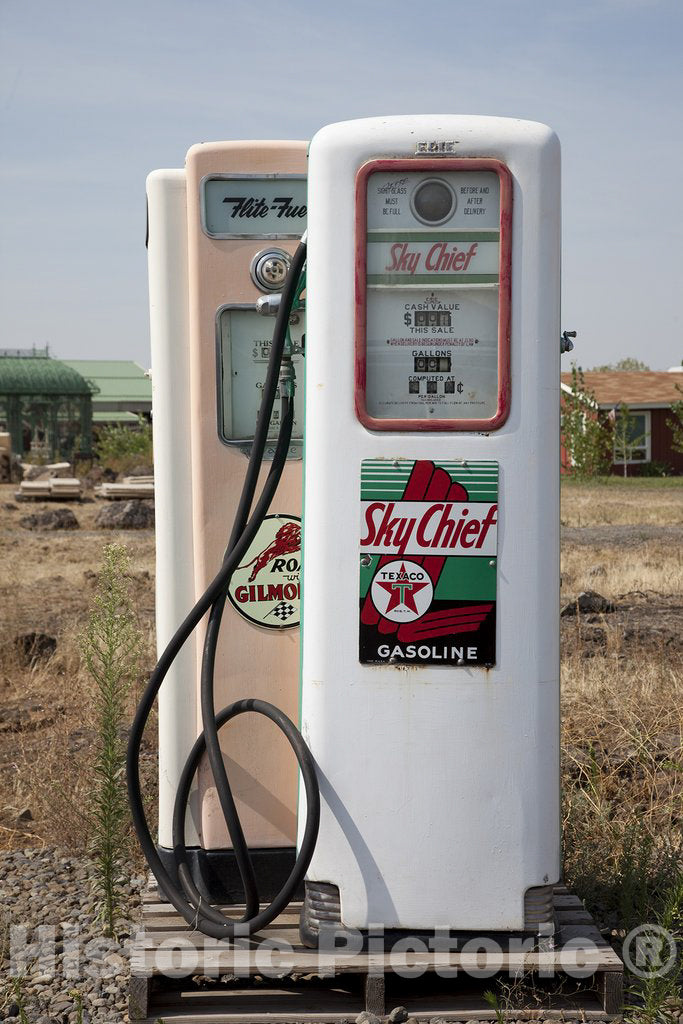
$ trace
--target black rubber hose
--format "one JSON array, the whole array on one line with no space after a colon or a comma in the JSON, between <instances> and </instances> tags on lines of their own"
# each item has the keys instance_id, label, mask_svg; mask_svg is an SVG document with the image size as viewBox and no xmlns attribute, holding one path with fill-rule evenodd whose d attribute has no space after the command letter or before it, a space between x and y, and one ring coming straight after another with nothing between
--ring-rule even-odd
<instances>
[{"instance_id":1,"label":"black rubber hose","mask_svg":"<svg viewBox=\"0 0 683 1024\"><path fill-rule=\"evenodd\" d=\"M293 419L293 403L283 394L281 424L273 463L253 514L249 516L265 446L285 342L290 311L305 258L305 244L301 244L295 253L278 312L266 380L249 465L222 568L176 632L158 662L138 706L129 737L127 756L127 784L133 823L144 854L163 893L188 923L217 938L251 934L274 919L285 907L304 876L315 846L319 824L320 800L314 762L298 730L285 714L266 702L252 699L235 702L216 716L213 710L213 681L209 674L214 660L216 631L207 631L203 665L202 704L209 735L199 736L183 771L174 809L174 846L183 892L179 889L161 861L147 824L140 788L139 757L144 729L158 691L177 653L208 609L219 609L213 619L219 623L231 575L245 555L274 497L288 455ZM218 728L234 716L248 711L264 714L281 728L294 750L302 772L307 801L306 827L295 865L282 890L265 910L260 912L249 854L235 810L218 743ZM228 812L228 824L245 888L247 912L241 921L233 921L205 903L191 880L184 842L185 807L196 767L205 747L217 757L225 777L222 787Z\"/></svg>"},{"instance_id":2,"label":"black rubber hose","mask_svg":"<svg viewBox=\"0 0 683 1024\"><path fill-rule=\"evenodd\" d=\"M306 243L302 242L295 251L282 293L281 299L276 318L270 355L255 432L246 475L226 552L228 554L244 529L249 515L263 458L273 406L278 386L278 376L286 341L290 313L306 258Z\"/></svg>"},{"instance_id":3,"label":"black rubber hose","mask_svg":"<svg viewBox=\"0 0 683 1024\"><path fill-rule=\"evenodd\" d=\"M227 593L227 587L211 607L204 643L200 684L202 721L208 757L221 809L227 825L244 891L245 907L243 921L251 918L260 911L255 874L225 768L219 742L214 699L215 658ZM243 531L251 505L263 457L287 334L290 313L305 260L306 248L304 243L297 248L284 286L276 319L271 350L248 468L226 553L227 558L239 536ZM280 435L286 430L287 398L283 393ZM195 899L197 891L193 886L189 891L184 884L189 898ZM183 873L183 878L190 879L189 869ZM293 420L293 401L289 410ZM287 438L291 438L291 422ZM178 847L174 836L174 850Z\"/></svg>"},{"instance_id":4,"label":"black rubber hose","mask_svg":"<svg viewBox=\"0 0 683 1024\"><path fill-rule=\"evenodd\" d=\"M319 825L319 792L313 759L299 731L285 714L271 704L257 699L249 698L230 704L217 715L216 724L219 729L231 719L245 712L253 712L264 715L276 724L286 736L297 758L303 778L307 804L306 826L298 857L287 880L269 906L249 919L231 922L204 902L194 884L185 856L185 814L193 778L206 746L206 736L200 735L191 752L180 779L175 803L173 829L175 842L179 843L178 869L181 882L200 914L197 926L203 931L218 938L224 938L226 934L235 935L251 934L266 926L287 907L302 879L311 857L303 852L314 848ZM207 917L216 928L206 926ZM306 856L306 866L302 869L303 857ZM233 925L226 933L226 924Z\"/></svg>"}]
</instances>

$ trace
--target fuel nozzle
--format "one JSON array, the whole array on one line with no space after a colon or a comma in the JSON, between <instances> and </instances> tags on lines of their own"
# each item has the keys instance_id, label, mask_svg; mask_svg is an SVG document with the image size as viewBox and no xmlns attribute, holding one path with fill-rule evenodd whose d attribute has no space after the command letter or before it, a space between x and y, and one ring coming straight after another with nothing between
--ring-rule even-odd
<instances>
[{"instance_id":1,"label":"fuel nozzle","mask_svg":"<svg viewBox=\"0 0 683 1024\"><path fill-rule=\"evenodd\" d=\"M560 350L561 354L572 351L574 348L574 342L570 339L576 338L578 332L574 331L563 331L560 341Z\"/></svg>"},{"instance_id":2,"label":"fuel nozzle","mask_svg":"<svg viewBox=\"0 0 683 1024\"><path fill-rule=\"evenodd\" d=\"M260 296L256 301L255 307L258 314L265 316L276 316L281 303L281 293L275 293ZM293 311L290 316L290 324L299 323L299 312ZM301 310L305 309L305 303L299 299L297 305L296 309Z\"/></svg>"},{"instance_id":3,"label":"fuel nozzle","mask_svg":"<svg viewBox=\"0 0 683 1024\"><path fill-rule=\"evenodd\" d=\"M267 316L276 316L281 302L282 294L278 293L262 295L256 300L256 310L260 315Z\"/></svg>"}]
</instances>

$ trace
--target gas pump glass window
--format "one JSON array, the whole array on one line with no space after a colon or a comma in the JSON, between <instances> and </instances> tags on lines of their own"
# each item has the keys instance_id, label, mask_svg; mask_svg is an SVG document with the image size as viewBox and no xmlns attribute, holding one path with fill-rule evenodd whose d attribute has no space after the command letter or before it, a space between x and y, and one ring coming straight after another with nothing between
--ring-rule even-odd
<instances>
[{"instance_id":1,"label":"gas pump glass window","mask_svg":"<svg viewBox=\"0 0 683 1024\"><path fill-rule=\"evenodd\" d=\"M219 381L218 407L219 411L219 436L224 443L238 443L251 441L254 435L272 342L273 319L259 316L252 305L241 307L237 304L223 306L218 312L217 327ZM303 311L293 315L290 330L293 346L292 360L295 368L297 383L294 399L294 419L292 433L292 443L301 442L303 435L303 368L302 343L305 326ZM269 440L277 440L280 424L280 395L278 390L272 412L268 435Z\"/></svg>"},{"instance_id":2,"label":"gas pump glass window","mask_svg":"<svg viewBox=\"0 0 683 1024\"><path fill-rule=\"evenodd\" d=\"M405 162L395 169L385 167L367 174L365 201L366 273L364 341L366 369L364 412L370 420L421 421L426 425L462 421L492 421L500 415L501 353L506 342L501 315L501 177L494 169L453 169L430 162L424 169L406 170Z\"/></svg>"}]
</instances>

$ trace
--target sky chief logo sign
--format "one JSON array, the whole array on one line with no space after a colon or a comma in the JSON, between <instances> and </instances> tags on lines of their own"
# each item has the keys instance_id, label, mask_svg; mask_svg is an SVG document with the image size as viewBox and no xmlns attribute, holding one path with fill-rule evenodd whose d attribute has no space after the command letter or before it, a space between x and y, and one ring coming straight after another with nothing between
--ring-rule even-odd
<instances>
[{"instance_id":1,"label":"sky chief logo sign","mask_svg":"<svg viewBox=\"0 0 683 1024\"><path fill-rule=\"evenodd\" d=\"M498 494L498 463L490 461L372 460L362 462L361 479L359 658L363 664L400 664L489 666L495 664Z\"/></svg>"}]
</instances>

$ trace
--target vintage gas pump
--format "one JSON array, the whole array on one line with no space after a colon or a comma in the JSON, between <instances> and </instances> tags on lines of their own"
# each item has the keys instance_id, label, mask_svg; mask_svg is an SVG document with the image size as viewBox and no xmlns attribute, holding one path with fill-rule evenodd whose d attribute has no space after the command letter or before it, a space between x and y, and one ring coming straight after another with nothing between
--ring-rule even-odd
<instances>
[{"instance_id":1,"label":"vintage gas pump","mask_svg":"<svg viewBox=\"0 0 683 1024\"><path fill-rule=\"evenodd\" d=\"M258 312L274 313L293 253L306 224L306 142L228 142L197 145L188 152L185 170L153 171L148 180L150 304L153 366L157 527L157 627L159 654L219 569L236 510L255 430L275 320ZM294 718L298 714L301 463L303 396L302 348L304 325L302 309L289 316L293 366L300 380L294 395L294 421L289 450L274 502L231 580L215 660L215 699L218 709L246 694L267 699ZM253 847L252 858L262 897L267 898L286 880L295 858L297 781L296 762L290 763L286 739L258 716L247 716L221 733L229 751L225 760L238 813ZM183 767L201 728L199 685L204 634L201 627L180 649L159 696L160 732L159 854L174 876L173 809ZM243 889L209 767L201 766L186 821L187 855L193 878L206 900L243 899ZM259 485L263 483L273 456L279 426L280 402L275 400Z\"/></svg>"},{"instance_id":2,"label":"vintage gas pump","mask_svg":"<svg viewBox=\"0 0 683 1024\"><path fill-rule=\"evenodd\" d=\"M488 117L403 116L328 125L313 138L309 156L308 274L302 730L317 764L321 793L320 833L307 876L302 936L315 945L322 927L534 931L552 920L552 887L560 873L558 619L559 583L559 144L543 124Z\"/></svg>"},{"instance_id":3,"label":"vintage gas pump","mask_svg":"<svg viewBox=\"0 0 683 1024\"><path fill-rule=\"evenodd\" d=\"M169 264L160 272L178 319L166 342L180 357L163 386L174 387L190 365L190 398L178 402L174 438L188 430L191 455L180 466L193 495L178 494L182 533L192 532L193 566L175 597L175 613L196 602L172 637L166 613L164 648L131 730L127 773L135 826L162 891L192 925L218 938L255 932L287 905L307 871L300 935L309 946L351 930L551 931L552 887L559 877L559 145L553 133L541 124L498 118L412 115L332 124L317 134L309 151L308 245L297 246L283 285L283 266L295 240L272 236L304 201L294 188L304 144L228 144L191 150L186 171L187 235L183 236L179 177L173 177L177 238L187 237L187 306L174 292L185 271ZM301 410L291 382L305 344L299 309L306 260L306 428L301 735L291 678L296 636L285 631L294 599L296 496ZM166 809L158 849L144 819L137 766L143 727L164 680L177 709L161 708L176 747L161 754ZM277 311L271 345L256 323L253 303L269 284L283 293L259 304ZM182 651L198 665L199 688L182 697L173 661ZM223 916L206 898L247 905L240 923ZM270 906L260 908L256 870L281 858L265 880ZM288 743L300 768L296 861L293 848L296 775ZM187 642L208 613L192 654ZM271 421L279 373L280 416Z\"/></svg>"}]
</instances>

